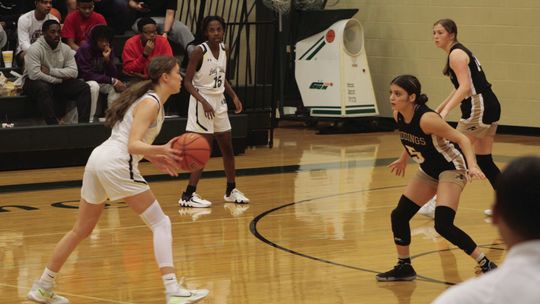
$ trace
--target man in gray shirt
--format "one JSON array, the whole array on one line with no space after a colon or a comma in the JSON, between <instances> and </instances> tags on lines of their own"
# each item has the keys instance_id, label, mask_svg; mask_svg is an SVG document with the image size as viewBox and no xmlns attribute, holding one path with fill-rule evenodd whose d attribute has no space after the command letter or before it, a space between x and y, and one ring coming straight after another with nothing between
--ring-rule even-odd
<instances>
[{"instance_id":1,"label":"man in gray shirt","mask_svg":"<svg viewBox=\"0 0 540 304\"><path fill-rule=\"evenodd\" d=\"M30 46L25 56L25 65L23 81L23 92L37 102L46 124L58 124L62 116L69 110L69 101L75 101L78 115L78 122L88 122L91 99L89 86L82 80L76 79L78 72L74 54L70 47L60 41L60 34L61 28L59 22L55 20L46 20L42 27L43 36Z\"/></svg>"}]
</instances>

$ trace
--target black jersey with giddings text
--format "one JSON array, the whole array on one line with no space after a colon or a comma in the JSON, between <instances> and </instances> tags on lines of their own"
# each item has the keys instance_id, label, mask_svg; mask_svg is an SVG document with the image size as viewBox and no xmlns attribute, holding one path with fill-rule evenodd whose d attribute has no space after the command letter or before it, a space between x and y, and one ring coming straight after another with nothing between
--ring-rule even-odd
<instances>
[{"instance_id":1,"label":"black jersey with giddings text","mask_svg":"<svg viewBox=\"0 0 540 304\"><path fill-rule=\"evenodd\" d=\"M490 124L496 122L500 119L500 104L496 96L491 89L491 85L487 80L481 65L477 58L473 55L471 51L458 42L451 47L449 54L454 50L459 49L463 51L468 55L469 59L468 69L469 73L469 79L471 83L471 95L479 98L472 98L469 96L462 101L460 106L462 114L461 120L469 121L478 120L478 124ZM449 69L449 76L451 81L456 89L460 86L456 75L449 65L450 55L449 55L447 61Z\"/></svg>"},{"instance_id":2,"label":"black jersey with giddings text","mask_svg":"<svg viewBox=\"0 0 540 304\"><path fill-rule=\"evenodd\" d=\"M397 123L400 134L400 139L410 157L415 161L420 164L421 169L430 176L438 180L439 174L444 171L449 170L467 170L465 158L459 149L452 143L448 140L434 135L427 134L421 129L420 124L421 117L427 112L435 112L425 105L416 105L413 117L409 123L405 122L404 118L399 112L397 116Z\"/></svg>"}]
</instances>

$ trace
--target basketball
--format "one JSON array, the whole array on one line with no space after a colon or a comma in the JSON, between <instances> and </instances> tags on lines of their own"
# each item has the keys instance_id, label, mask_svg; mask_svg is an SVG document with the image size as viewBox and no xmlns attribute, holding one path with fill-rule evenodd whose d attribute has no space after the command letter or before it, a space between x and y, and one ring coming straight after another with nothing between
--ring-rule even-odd
<instances>
[{"instance_id":1,"label":"basketball","mask_svg":"<svg viewBox=\"0 0 540 304\"><path fill-rule=\"evenodd\" d=\"M196 171L202 169L206 164L210 157L210 147L207 140L201 135L194 133L185 133L184 135L178 136L172 145L173 148L182 152L183 156L183 160L179 164L181 169L190 172Z\"/></svg>"}]
</instances>

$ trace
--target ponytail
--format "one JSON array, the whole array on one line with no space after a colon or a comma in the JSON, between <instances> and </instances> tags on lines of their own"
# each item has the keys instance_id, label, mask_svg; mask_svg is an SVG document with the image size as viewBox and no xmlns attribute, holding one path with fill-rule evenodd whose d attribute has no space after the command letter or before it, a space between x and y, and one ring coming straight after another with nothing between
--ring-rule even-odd
<instances>
[{"instance_id":1,"label":"ponytail","mask_svg":"<svg viewBox=\"0 0 540 304\"><path fill-rule=\"evenodd\" d=\"M417 95L415 102L417 104L422 105L426 104L428 100L428 96L426 94L422 93L419 95Z\"/></svg>"},{"instance_id":2,"label":"ponytail","mask_svg":"<svg viewBox=\"0 0 540 304\"><path fill-rule=\"evenodd\" d=\"M153 88L153 84L151 80L145 80L137 83L131 86L126 90L120 94L119 98L115 100L106 112L106 118L105 125L112 128L116 123L122 121L125 114L131 105L151 89Z\"/></svg>"},{"instance_id":3,"label":"ponytail","mask_svg":"<svg viewBox=\"0 0 540 304\"><path fill-rule=\"evenodd\" d=\"M141 81L131 86L125 91L121 93L118 99L114 101L107 111L105 125L112 128L116 123L122 121L127 111L130 107L133 104L145 94L159 84L160 79L163 74L171 72L174 67L178 65L178 62L176 58L171 56L160 56L158 57L154 57L149 64L148 69L148 80Z\"/></svg>"}]
</instances>

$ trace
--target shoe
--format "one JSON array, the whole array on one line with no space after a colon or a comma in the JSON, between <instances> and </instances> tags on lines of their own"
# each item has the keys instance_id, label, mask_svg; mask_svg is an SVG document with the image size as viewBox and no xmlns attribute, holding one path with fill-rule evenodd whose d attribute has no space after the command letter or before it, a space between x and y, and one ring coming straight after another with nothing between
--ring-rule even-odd
<instances>
[{"instance_id":1,"label":"shoe","mask_svg":"<svg viewBox=\"0 0 540 304\"><path fill-rule=\"evenodd\" d=\"M70 303L68 299L64 297L57 295L50 289L46 289L40 286L39 282L35 282L30 290L27 295L27 298L32 301L39 303L52 304L66 304Z\"/></svg>"},{"instance_id":2,"label":"shoe","mask_svg":"<svg viewBox=\"0 0 540 304\"><path fill-rule=\"evenodd\" d=\"M238 217L245 213L249 208L249 205L240 205L232 203L225 203L224 206L225 209L229 210L230 214L234 217Z\"/></svg>"},{"instance_id":3,"label":"shoe","mask_svg":"<svg viewBox=\"0 0 540 304\"><path fill-rule=\"evenodd\" d=\"M178 202L179 206L184 207L203 208L207 208L211 206L212 204L211 202L202 198L196 193L194 191L190 197L186 197L184 192L181 198Z\"/></svg>"},{"instance_id":4,"label":"shoe","mask_svg":"<svg viewBox=\"0 0 540 304\"><path fill-rule=\"evenodd\" d=\"M411 281L416 279L416 273L414 269L411 264L407 263L397 263L392 270L382 273L377 274L376 277L377 281Z\"/></svg>"},{"instance_id":5,"label":"shoe","mask_svg":"<svg viewBox=\"0 0 540 304\"><path fill-rule=\"evenodd\" d=\"M432 199L425 204L419 209L418 214L434 219L435 217L436 200L436 196L435 195Z\"/></svg>"},{"instance_id":6,"label":"shoe","mask_svg":"<svg viewBox=\"0 0 540 304\"><path fill-rule=\"evenodd\" d=\"M478 274L486 273L493 270L497 268L497 266L494 262L490 261L489 262L483 265L480 265L476 266L475 273Z\"/></svg>"},{"instance_id":7,"label":"shoe","mask_svg":"<svg viewBox=\"0 0 540 304\"><path fill-rule=\"evenodd\" d=\"M207 289L197 289L192 290L179 287L178 291L171 293L166 294L166 304L182 304L195 303L204 298L210 293Z\"/></svg>"},{"instance_id":8,"label":"shoe","mask_svg":"<svg viewBox=\"0 0 540 304\"><path fill-rule=\"evenodd\" d=\"M201 216L208 215L212 213L212 210L207 208L187 208L181 207L178 212L182 216L191 216L192 220L193 221L194 221L198 220Z\"/></svg>"},{"instance_id":9,"label":"shoe","mask_svg":"<svg viewBox=\"0 0 540 304\"><path fill-rule=\"evenodd\" d=\"M251 202L250 201L242 192L235 188L231 191L230 196L224 195L224 200L228 202L232 202L242 204L247 203Z\"/></svg>"},{"instance_id":10,"label":"shoe","mask_svg":"<svg viewBox=\"0 0 540 304\"><path fill-rule=\"evenodd\" d=\"M493 216L493 212L492 209L485 209L483 213L484 213L485 216L491 217Z\"/></svg>"}]
</instances>

